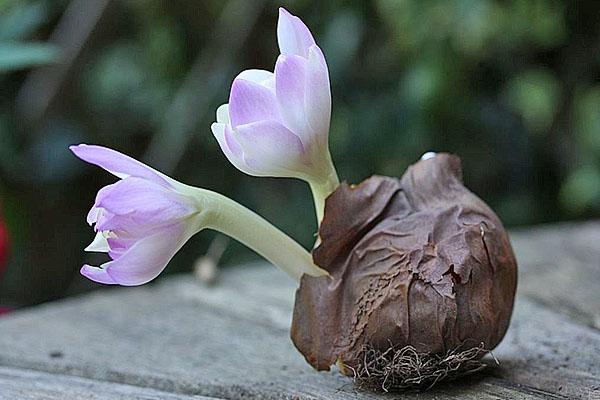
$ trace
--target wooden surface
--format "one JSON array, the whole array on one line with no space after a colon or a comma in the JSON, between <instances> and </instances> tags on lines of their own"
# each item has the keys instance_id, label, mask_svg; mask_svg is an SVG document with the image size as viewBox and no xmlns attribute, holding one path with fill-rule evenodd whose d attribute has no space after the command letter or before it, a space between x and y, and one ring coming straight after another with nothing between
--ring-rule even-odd
<instances>
[{"instance_id":1,"label":"wooden surface","mask_svg":"<svg viewBox=\"0 0 600 400\"><path fill-rule=\"evenodd\" d=\"M429 399L530 399L559 398L600 399L600 222L549 226L513 232L511 237L520 267L520 278L515 311L507 336L494 353L501 363L498 367L488 358L490 366L482 374L467 381L456 382L425 393L385 395L356 391L351 380L335 372L317 373L306 364L289 339L289 329L295 284L271 266L258 264L226 269L215 286L206 288L187 274L168 278L154 285L132 288L113 288L20 311L0 319L0 399L211 399L285 398L294 399L395 399L406 398Z\"/></svg>"}]
</instances>

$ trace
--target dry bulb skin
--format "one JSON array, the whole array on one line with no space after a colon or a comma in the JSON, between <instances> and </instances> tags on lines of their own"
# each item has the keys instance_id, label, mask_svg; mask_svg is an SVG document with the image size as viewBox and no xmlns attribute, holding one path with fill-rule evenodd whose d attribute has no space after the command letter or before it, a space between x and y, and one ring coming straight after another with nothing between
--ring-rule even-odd
<instances>
[{"instance_id":1,"label":"dry bulb skin","mask_svg":"<svg viewBox=\"0 0 600 400\"><path fill-rule=\"evenodd\" d=\"M517 265L507 234L497 216L484 202L463 186L460 158L441 153L410 166L401 179L373 176L355 187L344 183L326 199L324 219L319 231L321 243L313 252L314 263L329 272L330 276L320 277L304 276L297 291L291 334L294 344L312 366L319 370L328 370L336 361L343 373L356 376L357 371L368 371L368 362L378 363L378 370L385 370L385 379L400 382L397 387L403 387L403 377L389 373L394 365L381 365L389 355L397 355L409 348L423 360L429 355L427 368L432 369L431 360L445 360L447 355L461 355L471 365L500 342L506 332L512 312L517 278ZM365 357L365 348L380 358ZM402 365L396 365L398 371L403 371ZM452 367L460 371L461 365Z\"/></svg>"}]
</instances>

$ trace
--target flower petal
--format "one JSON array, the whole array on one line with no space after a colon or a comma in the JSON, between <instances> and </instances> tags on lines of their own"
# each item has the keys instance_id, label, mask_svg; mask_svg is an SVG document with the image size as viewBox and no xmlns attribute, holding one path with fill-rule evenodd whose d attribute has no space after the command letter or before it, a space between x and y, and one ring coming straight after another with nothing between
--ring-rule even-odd
<instances>
[{"instance_id":1,"label":"flower petal","mask_svg":"<svg viewBox=\"0 0 600 400\"><path fill-rule=\"evenodd\" d=\"M108 274L105 266L110 263L106 263L99 267L93 266L86 264L81 268L80 273L84 276L93 281L104 284L119 284Z\"/></svg>"},{"instance_id":2,"label":"flower petal","mask_svg":"<svg viewBox=\"0 0 600 400\"><path fill-rule=\"evenodd\" d=\"M297 17L291 14L282 7L279 10L279 17L277 29L278 42L281 54L297 55L308 58L308 48L316 43L308 27Z\"/></svg>"},{"instance_id":3,"label":"flower petal","mask_svg":"<svg viewBox=\"0 0 600 400\"><path fill-rule=\"evenodd\" d=\"M217 123L223 124L227 124L230 122L229 119L229 107L228 103L225 103L218 107L216 113L216 119Z\"/></svg>"},{"instance_id":4,"label":"flower petal","mask_svg":"<svg viewBox=\"0 0 600 400\"><path fill-rule=\"evenodd\" d=\"M87 246L84 250L84 251L91 252L105 252L105 253L110 251L110 248L106 238L103 233L100 231L98 232L97 232L91 244Z\"/></svg>"},{"instance_id":5,"label":"flower petal","mask_svg":"<svg viewBox=\"0 0 600 400\"><path fill-rule=\"evenodd\" d=\"M229 102L229 115L232 127L235 128L239 125L265 120L278 120L280 119L274 92L263 85L250 81L242 79L235 79L232 85Z\"/></svg>"},{"instance_id":6,"label":"flower petal","mask_svg":"<svg viewBox=\"0 0 600 400\"><path fill-rule=\"evenodd\" d=\"M305 97L306 118L315 138L323 144L327 145L331 114L331 94L329 76L327 65L324 56L319 47L315 45L309 49L309 54L307 70L307 83Z\"/></svg>"},{"instance_id":7,"label":"flower petal","mask_svg":"<svg viewBox=\"0 0 600 400\"><path fill-rule=\"evenodd\" d=\"M221 149L227 158L236 168L245 173L249 174L253 174L252 170L249 169L243 158L243 152L239 144L236 140L228 125L220 123L214 123L210 126L214 136L217 140Z\"/></svg>"},{"instance_id":8,"label":"flower petal","mask_svg":"<svg viewBox=\"0 0 600 400\"><path fill-rule=\"evenodd\" d=\"M122 179L131 176L142 178L164 185L170 183L164 176L153 169L134 159L117 151L105 147L93 145L80 144L76 146L70 146L70 150L79 158L89 163L99 166L112 174Z\"/></svg>"},{"instance_id":9,"label":"flower petal","mask_svg":"<svg viewBox=\"0 0 600 400\"><path fill-rule=\"evenodd\" d=\"M114 235L117 237L112 237L107 239L110 248L109 255L113 260L118 258L143 237L150 236L153 232L149 230L143 234L141 238L130 235L128 236L124 233L119 231L119 235ZM155 233L160 228L154 230Z\"/></svg>"},{"instance_id":10,"label":"flower petal","mask_svg":"<svg viewBox=\"0 0 600 400\"><path fill-rule=\"evenodd\" d=\"M102 212L102 210L94 206L93 206L88 213L86 219L87 222L90 226L97 222Z\"/></svg>"},{"instance_id":11,"label":"flower petal","mask_svg":"<svg viewBox=\"0 0 600 400\"><path fill-rule=\"evenodd\" d=\"M250 70L245 70L240 73L235 79L239 79L251 81L263 85L270 80L273 79L274 73L266 70L256 69L248 69Z\"/></svg>"},{"instance_id":12,"label":"flower petal","mask_svg":"<svg viewBox=\"0 0 600 400\"><path fill-rule=\"evenodd\" d=\"M301 141L294 133L277 121L262 121L239 126L236 130L236 137L243 150L245 163L251 171L246 173L257 176L298 177L307 171L304 148Z\"/></svg>"},{"instance_id":13,"label":"flower petal","mask_svg":"<svg viewBox=\"0 0 600 400\"><path fill-rule=\"evenodd\" d=\"M276 93L277 99L285 125L302 139L303 143L307 143L311 135L307 122L305 108L305 99L307 75L307 60L301 57L293 55L290 56L280 55L276 63L275 69L276 85Z\"/></svg>"},{"instance_id":14,"label":"flower petal","mask_svg":"<svg viewBox=\"0 0 600 400\"><path fill-rule=\"evenodd\" d=\"M157 226L172 223L190 215L197 210L188 197L150 181L141 178L129 177L101 189L96 196L95 207L103 209L101 216L96 223L96 229L101 231L108 230L121 230L126 231L149 230Z\"/></svg>"},{"instance_id":15,"label":"flower petal","mask_svg":"<svg viewBox=\"0 0 600 400\"><path fill-rule=\"evenodd\" d=\"M128 286L140 285L149 282L158 276L164 269L170 260L175 254L185 243L195 231L191 231L186 224L175 224L138 241L134 244L123 254L117 259L103 265L105 273L101 273L96 271L94 276L89 276L89 268L84 275L93 280L100 281L95 278L104 279L106 274L117 284Z\"/></svg>"}]
</instances>

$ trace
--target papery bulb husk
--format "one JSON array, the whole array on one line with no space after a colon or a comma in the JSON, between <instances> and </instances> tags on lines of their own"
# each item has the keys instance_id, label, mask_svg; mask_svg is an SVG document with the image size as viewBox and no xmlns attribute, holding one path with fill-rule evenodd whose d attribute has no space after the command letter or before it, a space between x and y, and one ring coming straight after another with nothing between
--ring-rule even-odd
<instances>
[{"instance_id":1,"label":"papery bulb husk","mask_svg":"<svg viewBox=\"0 0 600 400\"><path fill-rule=\"evenodd\" d=\"M517 280L517 263L506 232L497 216L484 202L463 186L461 160L456 156L439 152L435 157L420 161L408 168L401 179L374 176L355 186L344 183L327 198L323 222L319 231L321 242L313 252L314 262L332 275L318 278L304 275L296 295L291 335L294 344L316 370L329 370L331 365L337 362L349 367L341 370L347 374L361 366L363 352L366 347L383 352L390 348L413 347L417 352L434 355L445 354L466 345L492 350L502 339L510 322Z\"/></svg>"}]
</instances>

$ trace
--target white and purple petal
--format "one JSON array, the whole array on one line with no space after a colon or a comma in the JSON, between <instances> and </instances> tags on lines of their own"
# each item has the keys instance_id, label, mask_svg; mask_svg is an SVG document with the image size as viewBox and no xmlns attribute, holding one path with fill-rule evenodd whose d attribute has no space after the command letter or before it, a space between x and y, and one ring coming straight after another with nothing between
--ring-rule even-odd
<instances>
[{"instance_id":1,"label":"white and purple petal","mask_svg":"<svg viewBox=\"0 0 600 400\"><path fill-rule=\"evenodd\" d=\"M307 26L297 17L280 7L277 31L281 54L276 62L274 74L264 70L252 69L241 72L233 82L228 103L219 107L217 111L217 122L212 125L211 129L223 152L234 166L245 173L256 176L296 177L307 180L331 174L320 170L331 164L327 142L331 110L330 85L326 61Z\"/></svg>"},{"instance_id":2,"label":"white and purple petal","mask_svg":"<svg viewBox=\"0 0 600 400\"><path fill-rule=\"evenodd\" d=\"M186 217L195 211L193 204L186 196L150 181L141 178L129 177L101 189L98 193L96 198L95 207L101 208L113 214L121 216L126 215L135 218L139 217L150 223L157 221L172 221Z\"/></svg>"},{"instance_id":3,"label":"white and purple petal","mask_svg":"<svg viewBox=\"0 0 600 400\"><path fill-rule=\"evenodd\" d=\"M243 151L245 163L255 176L284 176L291 177L305 172L307 168L304 146L297 136L278 121L261 121L239 126L236 130L236 137Z\"/></svg>"},{"instance_id":4,"label":"white and purple petal","mask_svg":"<svg viewBox=\"0 0 600 400\"><path fill-rule=\"evenodd\" d=\"M274 92L265 86L258 83L242 79L235 79L231 89L228 108L231 126L235 129L239 125L246 124L263 120L279 120L279 112L276 101Z\"/></svg>"},{"instance_id":5,"label":"white and purple petal","mask_svg":"<svg viewBox=\"0 0 600 400\"><path fill-rule=\"evenodd\" d=\"M91 280L99 283L113 285L120 284L112 278L108 273L106 267L110 262L102 265L103 266L98 267L87 264L83 265L80 271L81 274Z\"/></svg>"},{"instance_id":6,"label":"white and purple petal","mask_svg":"<svg viewBox=\"0 0 600 400\"><path fill-rule=\"evenodd\" d=\"M176 252L182 247L192 234L184 224L174 224L136 242L116 259L104 264L100 267L85 265L80 272L87 277L100 283L117 284L128 286L141 285L154 279L162 272Z\"/></svg>"},{"instance_id":7,"label":"white and purple petal","mask_svg":"<svg viewBox=\"0 0 600 400\"><path fill-rule=\"evenodd\" d=\"M230 104L226 103L218 107L216 113L216 122L222 124L229 124L230 121L229 116L229 105Z\"/></svg>"},{"instance_id":8,"label":"white and purple petal","mask_svg":"<svg viewBox=\"0 0 600 400\"><path fill-rule=\"evenodd\" d=\"M235 79L240 79L254 82L260 84L264 86L268 86L266 83L273 79L274 75L273 72L268 71L259 69L248 69L250 70L245 70L240 73Z\"/></svg>"},{"instance_id":9,"label":"white and purple petal","mask_svg":"<svg viewBox=\"0 0 600 400\"><path fill-rule=\"evenodd\" d=\"M230 162L238 169L248 174L253 175L254 171L249 168L246 164L243 157L243 152L241 148L229 126L222 123L212 123L211 129L222 151Z\"/></svg>"},{"instance_id":10,"label":"white and purple petal","mask_svg":"<svg viewBox=\"0 0 600 400\"><path fill-rule=\"evenodd\" d=\"M276 92L277 99L283 120L286 126L298 135L305 144L309 142L311 134L308 129L305 108L305 98L307 79L307 60L299 56L291 55L280 55L275 66Z\"/></svg>"},{"instance_id":11,"label":"white and purple petal","mask_svg":"<svg viewBox=\"0 0 600 400\"><path fill-rule=\"evenodd\" d=\"M309 49L309 55L307 67L307 84L305 98L306 119L314 135L314 139L319 141L326 146L328 141L328 133L330 124L331 112L331 94L329 76L327 65L324 56L319 47L315 45Z\"/></svg>"},{"instance_id":12,"label":"white and purple petal","mask_svg":"<svg viewBox=\"0 0 600 400\"><path fill-rule=\"evenodd\" d=\"M306 58L308 57L308 48L316 43L309 29L301 20L301 19L289 13L288 11L281 7L279 10L279 18L277 28L277 32L278 42L281 54L297 55Z\"/></svg>"},{"instance_id":13,"label":"white and purple petal","mask_svg":"<svg viewBox=\"0 0 600 400\"><path fill-rule=\"evenodd\" d=\"M93 145L82 144L75 146L70 146L70 150L79 158L91 164L97 165L114 175L122 179L130 176L142 178L164 185L170 183L163 175L142 163L130 157L119 152L105 147Z\"/></svg>"}]
</instances>

